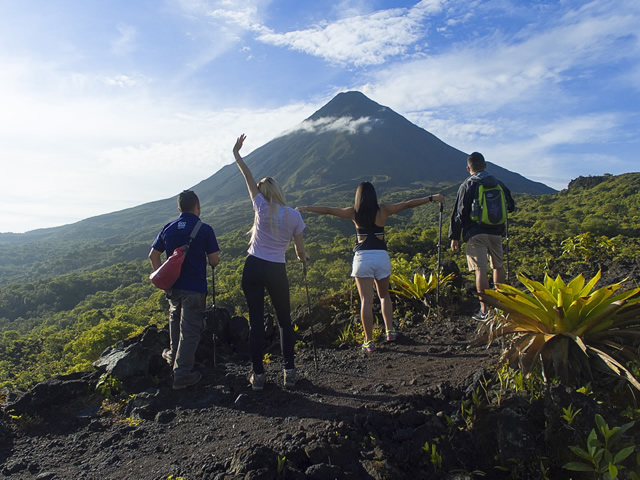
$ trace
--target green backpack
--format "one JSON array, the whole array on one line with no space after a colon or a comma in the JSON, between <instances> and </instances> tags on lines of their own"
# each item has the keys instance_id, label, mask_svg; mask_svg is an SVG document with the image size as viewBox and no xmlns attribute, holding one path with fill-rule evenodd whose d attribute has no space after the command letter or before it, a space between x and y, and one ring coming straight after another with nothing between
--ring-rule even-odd
<instances>
[{"instance_id":1,"label":"green backpack","mask_svg":"<svg viewBox=\"0 0 640 480\"><path fill-rule=\"evenodd\" d=\"M492 226L503 225L507 219L507 210L505 192L499 184L494 187L486 187L479 183L477 191L477 198L473 199L470 218L474 221L483 225L488 225Z\"/></svg>"}]
</instances>

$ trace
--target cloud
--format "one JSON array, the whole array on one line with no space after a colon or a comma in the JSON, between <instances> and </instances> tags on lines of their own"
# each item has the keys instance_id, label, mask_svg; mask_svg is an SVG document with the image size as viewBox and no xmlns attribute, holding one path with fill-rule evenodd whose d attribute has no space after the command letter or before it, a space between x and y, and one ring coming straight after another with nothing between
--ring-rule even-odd
<instances>
[{"instance_id":1,"label":"cloud","mask_svg":"<svg viewBox=\"0 0 640 480\"><path fill-rule=\"evenodd\" d=\"M288 48L322 58L332 63L357 66L378 65L392 57L409 54L410 47L423 37L426 28L423 18L441 9L441 1L423 1L409 9L399 8L380 11L364 15L359 15L342 18L332 22L324 22L308 29L281 33L274 32L266 27L256 28L258 40L267 44Z\"/></svg>"},{"instance_id":2,"label":"cloud","mask_svg":"<svg viewBox=\"0 0 640 480\"><path fill-rule=\"evenodd\" d=\"M117 28L119 35L111 43L111 52L117 56L124 56L130 54L135 50L136 46L137 31L136 28L130 25L121 24Z\"/></svg>"},{"instance_id":3,"label":"cloud","mask_svg":"<svg viewBox=\"0 0 640 480\"><path fill-rule=\"evenodd\" d=\"M622 163L612 155L602 154L588 149L584 152L576 151L570 152L569 146L580 146L588 142L605 144L616 139L616 132L620 122L615 114L602 113L579 116L565 116L546 123L532 124L518 120L504 120L495 123L496 130L487 135L475 134L468 138L456 138L456 145L464 151L481 151L488 160L512 171L517 172L533 180L540 181L556 189L565 189L569 180L578 176L578 172L591 172L604 173L603 168L611 173L625 173L615 167ZM455 137L455 125L451 125L450 134Z\"/></svg>"},{"instance_id":4,"label":"cloud","mask_svg":"<svg viewBox=\"0 0 640 480\"><path fill-rule=\"evenodd\" d=\"M447 51L423 59L411 60L398 64L392 64L372 74L369 84L364 87L365 92L375 98L392 99L394 105L402 105L409 110L415 110L469 106L483 112L500 110L506 105L524 104L552 98L563 103L571 101L571 91L562 87L573 81L590 79L598 66L614 63L624 58L638 60L637 17L613 9L604 13L587 10L588 14L578 14L573 10L563 15L554 26L527 26L510 36L498 33L481 39L471 39L465 44L456 44ZM620 43L629 44L630 49L620 49Z\"/></svg>"},{"instance_id":5,"label":"cloud","mask_svg":"<svg viewBox=\"0 0 640 480\"><path fill-rule=\"evenodd\" d=\"M318 134L333 131L338 131L350 134L367 133L372 129L372 120L368 117L363 117L356 119L349 117L324 117L317 120L307 120L282 133L282 136L298 132L314 133Z\"/></svg>"},{"instance_id":6,"label":"cloud","mask_svg":"<svg viewBox=\"0 0 640 480\"><path fill-rule=\"evenodd\" d=\"M601 163L604 157L614 165L622 162L605 152L607 144L620 142L625 134L622 117L630 115L614 108L625 109L626 105L609 106L603 97L602 85L629 86L637 77L640 52L637 30L637 14L640 10L636 3L622 1L619 9L610 9L607 2L595 1L583 6L559 13L549 25L526 24L511 33L497 31L490 35L458 42L446 50L430 57L389 64L371 73L367 83L357 88L380 103L387 105L450 144L464 151L482 150L503 166L531 178L544 179L545 183L560 188L578 172L601 172L605 166ZM568 148L593 152L589 154L566 154ZM601 77L604 68L607 76ZM459 28L469 28L462 23Z\"/></svg>"},{"instance_id":7,"label":"cloud","mask_svg":"<svg viewBox=\"0 0 640 480\"><path fill-rule=\"evenodd\" d=\"M10 101L0 113L0 157L10 160L4 169L3 199L10 199L11 206L0 200L0 209L6 212L20 205L21 216L9 220L4 215L0 231L23 231L38 227L55 226L169 197L182 190L198 183L233 161L231 151L235 138L241 133L247 133L246 153L276 137L287 126L295 124L318 109L318 104L295 103L272 109L224 109L213 111L205 107L196 106L176 96L165 98L140 94L139 88L128 91L120 87L109 95L102 96L79 89L73 97L42 94L36 99L31 91L14 89L6 96L0 81L0 96ZM57 85L50 85L55 92L61 86ZM65 85L69 78L58 78ZM38 188L24 188L28 184ZM90 83L85 79L78 83Z\"/></svg>"}]
</instances>

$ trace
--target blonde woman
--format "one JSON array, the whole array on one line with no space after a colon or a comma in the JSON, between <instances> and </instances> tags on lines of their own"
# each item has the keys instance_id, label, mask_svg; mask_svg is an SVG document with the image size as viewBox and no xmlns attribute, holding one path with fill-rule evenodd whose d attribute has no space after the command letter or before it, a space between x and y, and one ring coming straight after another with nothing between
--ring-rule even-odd
<instances>
[{"instance_id":1,"label":"blonde woman","mask_svg":"<svg viewBox=\"0 0 640 480\"><path fill-rule=\"evenodd\" d=\"M285 253L292 238L298 259L304 262L306 258L303 239L303 232L305 225L299 212L286 205L283 191L273 178L267 176L257 183L248 167L239 153L247 136L242 134L237 140L233 150L235 160L245 180L254 209L254 220L248 252L243 271L242 288L248 305L250 326L249 345L253 371L251 382L253 390L262 390L266 379L263 363L264 309L264 292L266 287L275 309L280 329L282 354L284 359L284 386L289 388L294 386L298 378L294 363L294 331L291 323L289 285L286 272Z\"/></svg>"},{"instance_id":2,"label":"blonde woman","mask_svg":"<svg viewBox=\"0 0 640 480\"><path fill-rule=\"evenodd\" d=\"M384 228L387 217L409 208L413 208L434 201L444 204L445 198L441 193L392 204L378 204L376 192L372 184L368 182L362 182L357 188L353 207L341 208L321 206L305 206L297 207L297 211L332 215L353 221L356 229L356 239L351 276L355 278L361 302L361 317L364 333L364 342L361 348L367 352L375 351L376 347L373 341L373 288L374 282L381 302L381 308L386 330L386 341L395 341L397 335L393 325L393 307L389 292L389 281L391 273L391 267L384 235Z\"/></svg>"}]
</instances>

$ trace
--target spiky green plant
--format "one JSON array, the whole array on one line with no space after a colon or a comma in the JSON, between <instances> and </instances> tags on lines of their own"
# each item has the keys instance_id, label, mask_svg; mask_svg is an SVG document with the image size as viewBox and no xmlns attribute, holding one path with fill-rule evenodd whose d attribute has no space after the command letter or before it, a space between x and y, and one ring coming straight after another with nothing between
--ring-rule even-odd
<instances>
[{"instance_id":1,"label":"spiky green plant","mask_svg":"<svg viewBox=\"0 0 640 480\"><path fill-rule=\"evenodd\" d=\"M480 299L502 311L482 328L479 338L473 343L489 342L501 337L511 340L503 354L503 360L513 367L518 366L526 377L539 362L545 379L558 378L565 384L579 384L583 377L593 379L591 367L602 369L608 373L625 378L640 391L640 383L625 365L629 361L638 361L637 345L640 340L640 287L616 294L624 281L594 290L601 276L599 271L588 283L581 274L567 284L558 276L555 280L546 275L543 283L531 280L520 274L518 278L530 293L525 293L506 284L498 284L496 290L486 290Z\"/></svg>"},{"instance_id":2,"label":"spiky green plant","mask_svg":"<svg viewBox=\"0 0 640 480\"><path fill-rule=\"evenodd\" d=\"M392 274L390 278L396 288L389 291L401 296L412 300L416 300L423 303L428 307L428 300L427 295L435 292L438 286L438 274L430 273L428 280L425 274L415 273L412 281L408 276L397 274ZM453 279L455 275L453 273L440 277L440 287L444 289Z\"/></svg>"}]
</instances>

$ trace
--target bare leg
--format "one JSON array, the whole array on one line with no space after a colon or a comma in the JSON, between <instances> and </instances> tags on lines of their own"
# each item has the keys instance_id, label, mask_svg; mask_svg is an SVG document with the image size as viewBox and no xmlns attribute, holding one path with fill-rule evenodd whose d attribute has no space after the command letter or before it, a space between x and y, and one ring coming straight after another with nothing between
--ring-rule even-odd
<instances>
[{"instance_id":1,"label":"bare leg","mask_svg":"<svg viewBox=\"0 0 640 480\"><path fill-rule=\"evenodd\" d=\"M364 332L365 342L371 341L373 338L373 313L372 309L373 301L373 278L363 278L355 277L356 283L359 292L361 303L361 319Z\"/></svg>"},{"instance_id":2,"label":"bare leg","mask_svg":"<svg viewBox=\"0 0 640 480\"><path fill-rule=\"evenodd\" d=\"M493 270L493 276L494 286L499 283L505 283L506 275L504 267L500 267L498 268Z\"/></svg>"},{"instance_id":3,"label":"bare leg","mask_svg":"<svg viewBox=\"0 0 640 480\"><path fill-rule=\"evenodd\" d=\"M375 281L377 289L378 295L381 301L381 308L386 330L393 330L393 304L389 292L389 276Z\"/></svg>"},{"instance_id":4,"label":"bare leg","mask_svg":"<svg viewBox=\"0 0 640 480\"><path fill-rule=\"evenodd\" d=\"M490 287L487 275L488 271L478 270L475 270L476 280L476 288L478 293L482 293ZM480 303L482 312L485 313L488 311L488 305L481 301Z\"/></svg>"}]
</instances>

